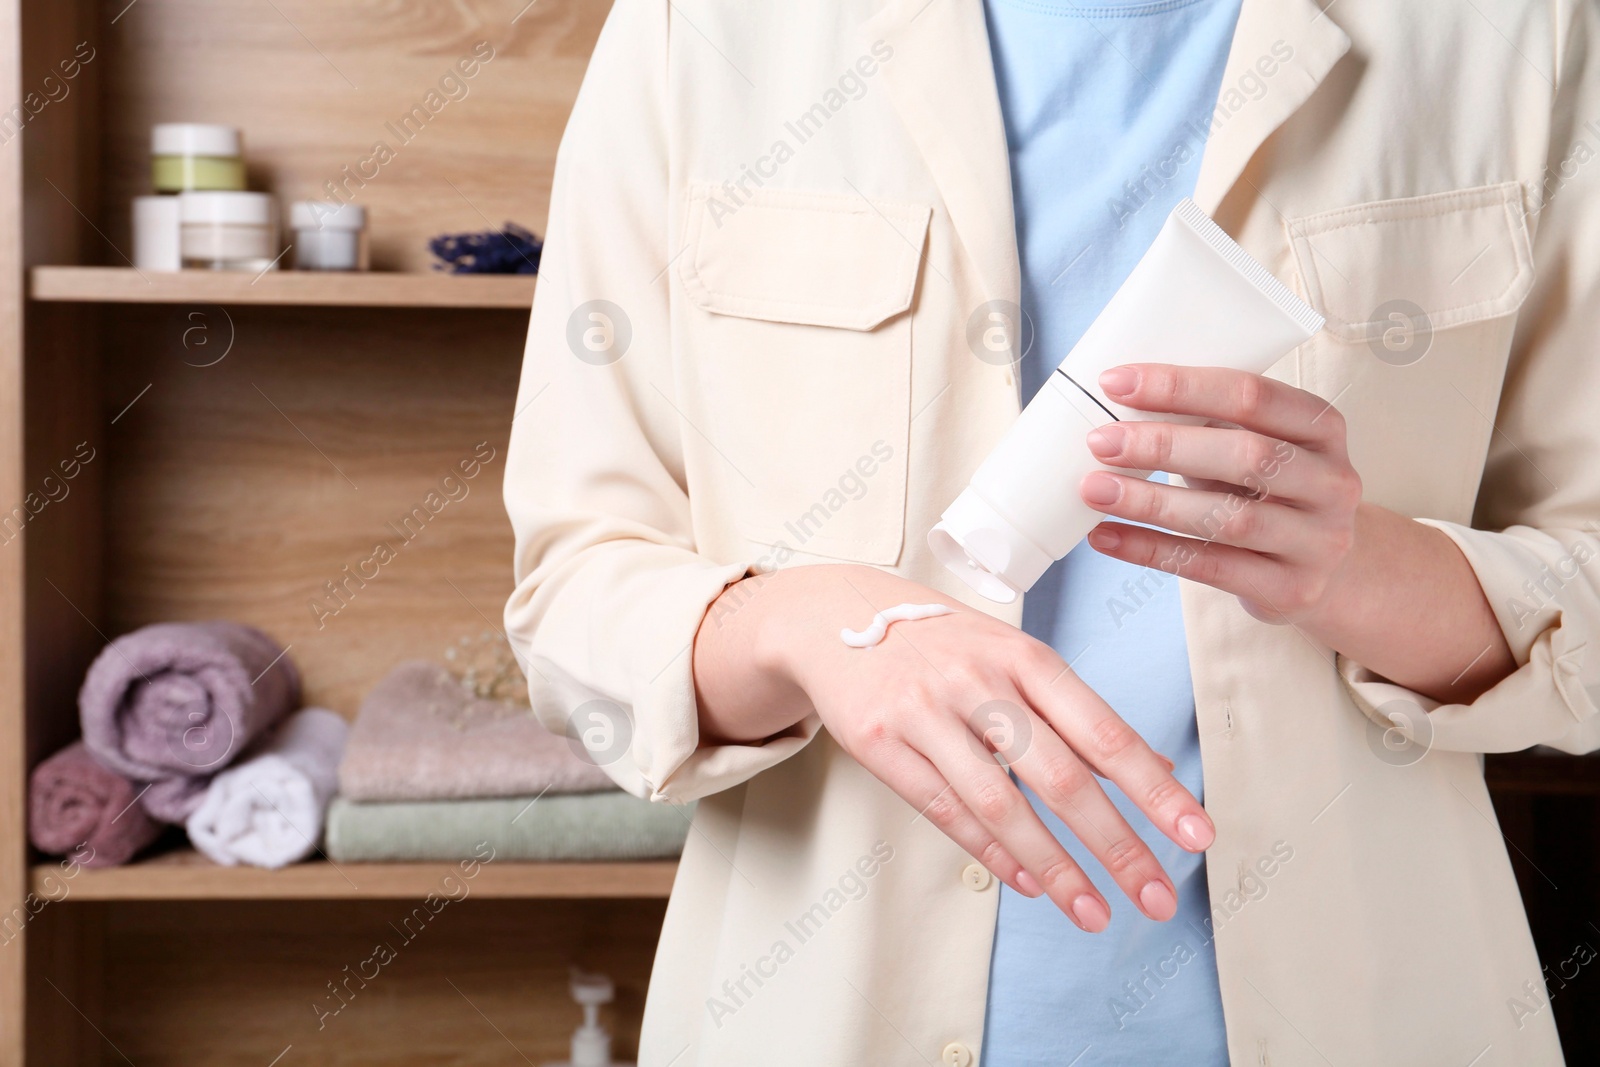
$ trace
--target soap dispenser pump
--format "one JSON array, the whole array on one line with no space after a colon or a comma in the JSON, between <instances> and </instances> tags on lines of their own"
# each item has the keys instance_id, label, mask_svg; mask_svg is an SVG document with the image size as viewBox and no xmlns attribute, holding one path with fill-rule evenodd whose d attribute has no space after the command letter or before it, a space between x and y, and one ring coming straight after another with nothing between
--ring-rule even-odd
<instances>
[{"instance_id":1,"label":"soap dispenser pump","mask_svg":"<svg viewBox=\"0 0 1600 1067\"><path fill-rule=\"evenodd\" d=\"M583 1008L584 1022L572 1035L570 1060L561 1063L549 1064L548 1067L632 1067L631 1064L614 1063L611 1059L611 1036L599 1023L599 1010L601 1006L614 1000L614 984L604 975L587 973L574 969L570 985L571 996Z\"/></svg>"}]
</instances>

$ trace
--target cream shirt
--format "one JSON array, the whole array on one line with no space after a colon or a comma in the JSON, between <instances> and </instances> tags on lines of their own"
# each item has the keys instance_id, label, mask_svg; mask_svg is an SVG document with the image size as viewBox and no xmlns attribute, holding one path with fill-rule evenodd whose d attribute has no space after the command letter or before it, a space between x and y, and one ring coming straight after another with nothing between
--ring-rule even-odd
<instances>
[{"instance_id":1,"label":"cream shirt","mask_svg":"<svg viewBox=\"0 0 1600 1067\"><path fill-rule=\"evenodd\" d=\"M842 560L887 568L1016 623L1020 612L980 601L932 559L924 535L1019 410L1016 380L973 333L989 307L1015 306L1019 283L1006 150L980 0L853 0L763 5L712 0L616 0L562 144L505 480L518 583L504 615L542 717L556 729L614 708L611 728L583 733L623 787L668 802L701 799L666 917L641 1038L642 1066L973 1064L980 1042L998 883L839 748L813 718L765 745L700 746L689 650L709 603L751 571ZM1185 582L1183 600L1214 842L1207 865L1230 1055L1236 1065L1550 1065L1561 1057L1540 971L1477 754L1547 744L1575 752L1600 747L1600 658L1585 652L1600 619L1594 522L1600 518L1600 359L1600 8L1589 2L1335 0L1245 0L1194 198L1251 252L1327 316L1329 326L1270 372L1339 406L1368 500L1438 526L1457 542L1482 583L1520 666L1472 705L1435 706L1288 628L1254 622L1229 595Z\"/></svg>"}]
</instances>

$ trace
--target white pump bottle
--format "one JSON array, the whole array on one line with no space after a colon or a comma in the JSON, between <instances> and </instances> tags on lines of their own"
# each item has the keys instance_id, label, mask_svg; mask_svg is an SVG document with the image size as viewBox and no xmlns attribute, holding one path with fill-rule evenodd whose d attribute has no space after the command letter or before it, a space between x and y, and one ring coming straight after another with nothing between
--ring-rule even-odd
<instances>
[{"instance_id":1,"label":"white pump bottle","mask_svg":"<svg viewBox=\"0 0 1600 1067\"><path fill-rule=\"evenodd\" d=\"M632 1067L632 1065L611 1061L611 1036L599 1023L599 1007L614 999L614 985L608 977L598 974L590 974L574 969L570 986L571 995L584 1011L584 1022L574 1033L571 1040L571 1060L560 1063L547 1064L546 1067Z\"/></svg>"}]
</instances>

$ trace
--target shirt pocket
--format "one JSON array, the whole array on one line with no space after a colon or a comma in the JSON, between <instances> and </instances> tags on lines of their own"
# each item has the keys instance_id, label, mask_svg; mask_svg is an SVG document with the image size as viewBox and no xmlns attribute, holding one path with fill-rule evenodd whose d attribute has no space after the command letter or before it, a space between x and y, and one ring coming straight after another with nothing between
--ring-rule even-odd
<instances>
[{"instance_id":1,"label":"shirt pocket","mask_svg":"<svg viewBox=\"0 0 1600 1067\"><path fill-rule=\"evenodd\" d=\"M1436 194L1367 203L1287 220L1288 238L1310 303L1325 316L1327 332L1342 343L1398 346L1393 363L1405 362L1404 333L1408 330L1434 333L1514 313L1533 284L1533 263L1520 183L1515 181Z\"/></svg>"},{"instance_id":2,"label":"shirt pocket","mask_svg":"<svg viewBox=\"0 0 1600 1067\"><path fill-rule=\"evenodd\" d=\"M1407 514L1468 521L1477 492L1519 311L1535 280L1522 185L1515 181L1413 197L1376 201L1286 220L1286 233L1304 294L1326 319L1326 330L1301 350L1299 384L1336 404L1347 418L1350 452L1369 500Z\"/></svg>"},{"instance_id":3,"label":"shirt pocket","mask_svg":"<svg viewBox=\"0 0 1600 1067\"><path fill-rule=\"evenodd\" d=\"M885 565L897 563L904 543L911 380L912 308L931 210L927 206L822 193L762 189L731 202L718 186L689 186L684 252L677 271L690 307L682 322L707 438L732 471L718 480L727 489L740 534L753 541L829 558Z\"/></svg>"}]
</instances>

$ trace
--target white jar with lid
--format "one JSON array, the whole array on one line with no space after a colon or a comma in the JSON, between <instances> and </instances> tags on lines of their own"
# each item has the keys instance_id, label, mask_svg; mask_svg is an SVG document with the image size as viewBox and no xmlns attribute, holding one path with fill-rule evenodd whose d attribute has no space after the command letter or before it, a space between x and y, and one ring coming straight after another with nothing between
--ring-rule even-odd
<instances>
[{"instance_id":1,"label":"white jar with lid","mask_svg":"<svg viewBox=\"0 0 1600 1067\"><path fill-rule=\"evenodd\" d=\"M275 267L279 256L276 204L270 194L233 191L190 191L179 196L180 238L183 267L192 268L261 272Z\"/></svg>"},{"instance_id":2,"label":"white jar with lid","mask_svg":"<svg viewBox=\"0 0 1600 1067\"><path fill-rule=\"evenodd\" d=\"M193 190L224 191L243 191L246 185L240 132L236 128L224 125L189 123L166 123L154 125L151 135L151 167L152 187L156 193L171 194Z\"/></svg>"},{"instance_id":3,"label":"white jar with lid","mask_svg":"<svg viewBox=\"0 0 1600 1067\"><path fill-rule=\"evenodd\" d=\"M365 208L351 203L332 205L323 201L301 201L291 204L290 224L294 233L295 265L299 270L362 271L368 269L368 251Z\"/></svg>"}]
</instances>

